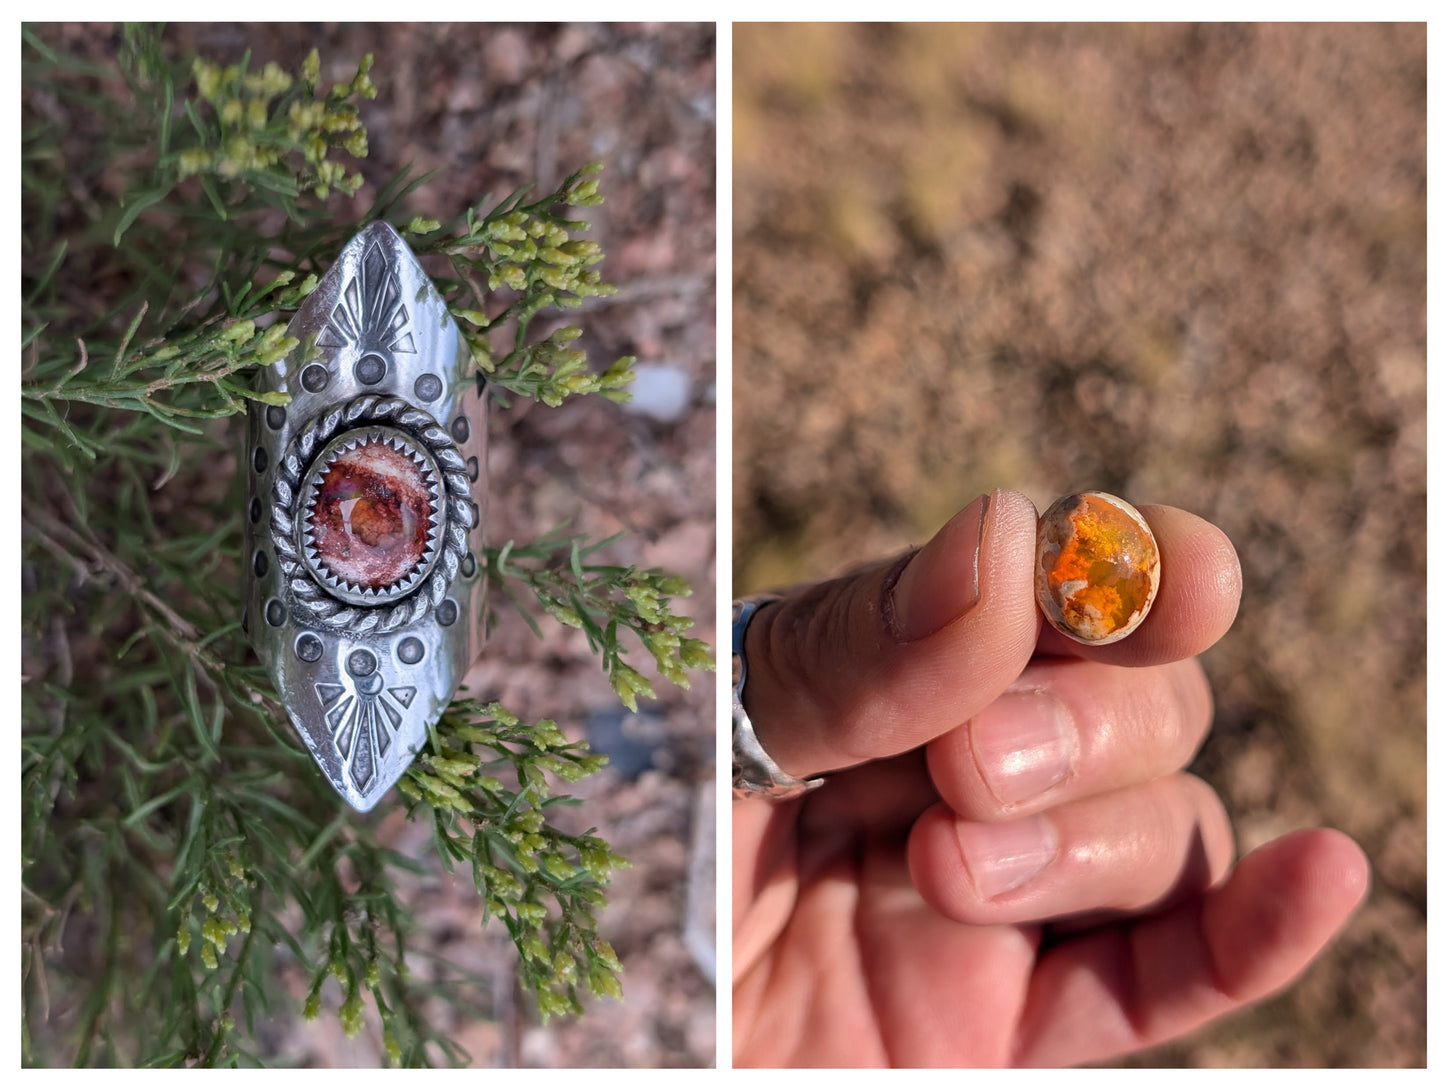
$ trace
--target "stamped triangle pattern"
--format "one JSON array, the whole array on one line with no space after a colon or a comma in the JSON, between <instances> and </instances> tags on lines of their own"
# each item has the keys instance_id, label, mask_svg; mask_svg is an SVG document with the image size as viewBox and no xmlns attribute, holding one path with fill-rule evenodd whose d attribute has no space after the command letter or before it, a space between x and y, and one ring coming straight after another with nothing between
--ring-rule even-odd
<instances>
[{"instance_id":1,"label":"stamped triangle pattern","mask_svg":"<svg viewBox=\"0 0 1445 1085\"><path fill-rule=\"evenodd\" d=\"M406 330L409 317L401 296L400 280L380 244L373 242L366 250L357 275L346 285L343 295L334 308L317 341L318 346L325 348L357 346L363 349L382 349L397 353L416 353L416 347L411 333Z\"/></svg>"},{"instance_id":2,"label":"stamped triangle pattern","mask_svg":"<svg viewBox=\"0 0 1445 1085\"><path fill-rule=\"evenodd\" d=\"M366 794L378 778L378 766L397 739L405 714L415 696L415 687L401 686L385 688L378 683L374 692L350 691L343 685L332 683L316 683L314 688L321 702L334 745L341 758L346 776L360 794Z\"/></svg>"}]
</instances>

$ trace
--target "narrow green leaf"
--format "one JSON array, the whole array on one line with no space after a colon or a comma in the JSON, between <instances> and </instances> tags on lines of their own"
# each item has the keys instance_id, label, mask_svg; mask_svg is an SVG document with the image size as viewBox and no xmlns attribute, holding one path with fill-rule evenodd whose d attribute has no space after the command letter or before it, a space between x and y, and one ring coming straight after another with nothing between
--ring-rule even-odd
<instances>
[{"instance_id":1,"label":"narrow green leaf","mask_svg":"<svg viewBox=\"0 0 1445 1085\"><path fill-rule=\"evenodd\" d=\"M132 811L121 823L128 828L138 823L154 811L168 804L177 797L186 793L189 788L189 783L182 783L147 801Z\"/></svg>"},{"instance_id":2,"label":"narrow green leaf","mask_svg":"<svg viewBox=\"0 0 1445 1085\"><path fill-rule=\"evenodd\" d=\"M113 236L113 244L118 248L122 237L141 213L166 197L173 190L174 185L167 185L143 191L131 197L129 201L123 205L123 211Z\"/></svg>"},{"instance_id":3,"label":"narrow green leaf","mask_svg":"<svg viewBox=\"0 0 1445 1085\"><path fill-rule=\"evenodd\" d=\"M63 262L69 247L69 239L62 239L55 249L45 269L24 303L31 306L49 285L51 280ZM28 344L30 336L26 336L22 343L22 347Z\"/></svg>"},{"instance_id":4,"label":"narrow green leaf","mask_svg":"<svg viewBox=\"0 0 1445 1085\"><path fill-rule=\"evenodd\" d=\"M227 221L230 216L225 202L216 186L214 178L211 174L200 174L200 183L203 191L217 215L223 221Z\"/></svg>"}]
</instances>

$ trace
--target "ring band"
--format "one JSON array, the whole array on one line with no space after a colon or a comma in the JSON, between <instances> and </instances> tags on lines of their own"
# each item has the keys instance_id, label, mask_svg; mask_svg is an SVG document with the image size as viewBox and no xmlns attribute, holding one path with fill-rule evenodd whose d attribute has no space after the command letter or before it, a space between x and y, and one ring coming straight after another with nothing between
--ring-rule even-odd
<instances>
[{"instance_id":1,"label":"ring band","mask_svg":"<svg viewBox=\"0 0 1445 1085\"><path fill-rule=\"evenodd\" d=\"M747 673L744 645L748 625L760 608L780 598L776 595L760 595L733 601L732 642L733 678L732 723L733 799L758 797L778 801L795 798L821 785L822 779L802 780L789 775L774 762L759 742L741 700Z\"/></svg>"}]
</instances>

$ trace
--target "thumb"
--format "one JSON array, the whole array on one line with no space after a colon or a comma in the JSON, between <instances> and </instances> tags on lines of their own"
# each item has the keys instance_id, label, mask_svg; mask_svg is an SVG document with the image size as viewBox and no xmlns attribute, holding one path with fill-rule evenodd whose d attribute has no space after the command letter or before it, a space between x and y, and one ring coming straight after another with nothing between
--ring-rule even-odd
<instances>
[{"instance_id":1,"label":"thumb","mask_svg":"<svg viewBox=\"0 0 1445 1085\"><path fill-rule=\"evenodd\" d=\"M1037 511L1026 495L1001 489L977 499L954 516L922 549L834 580L802 588L758 610L747 630L744 704L760 742L783 770L800 777L906 752L963 723L997 697L1020 674L1035 648L1040 621L1034 600L1033 573Z\"/></svg>"}]
</instances>

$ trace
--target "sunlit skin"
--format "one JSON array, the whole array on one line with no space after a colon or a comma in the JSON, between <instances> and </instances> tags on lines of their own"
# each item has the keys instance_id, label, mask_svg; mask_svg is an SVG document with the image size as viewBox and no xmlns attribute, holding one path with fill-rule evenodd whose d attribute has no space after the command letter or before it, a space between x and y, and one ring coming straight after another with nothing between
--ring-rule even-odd
<instances>
[{"instance_id":1,"label":"sunlit skin","mask_svg":"<svg viewBox=\"0 0 1445 1085\"><path fill-rule=\"evenodd\" d=\"M1166 570L1149 618L1125 640L1103 646L1081 645L1044 624L1034 599L1036 509L1021 493L997 491L964 508L920 551L792 594L759 610L747 632L748 680L743 699L761 743L786 773L827 776L823 786L794 801L733 803L733 1060L738 1066L1059 1066L1104 1060L1176 1037L1285 987L1325 948L1366 893L1369 868L1357 844L1331 829L1290 833L1235 861L1228 813L1207 784L1183 771L1207 733L1213 705L1197 656L1228 631L1238 604L1242 578L1233 548L1219 530L1180 509L1144 506Z\"/></svg>"}]
</instances>

